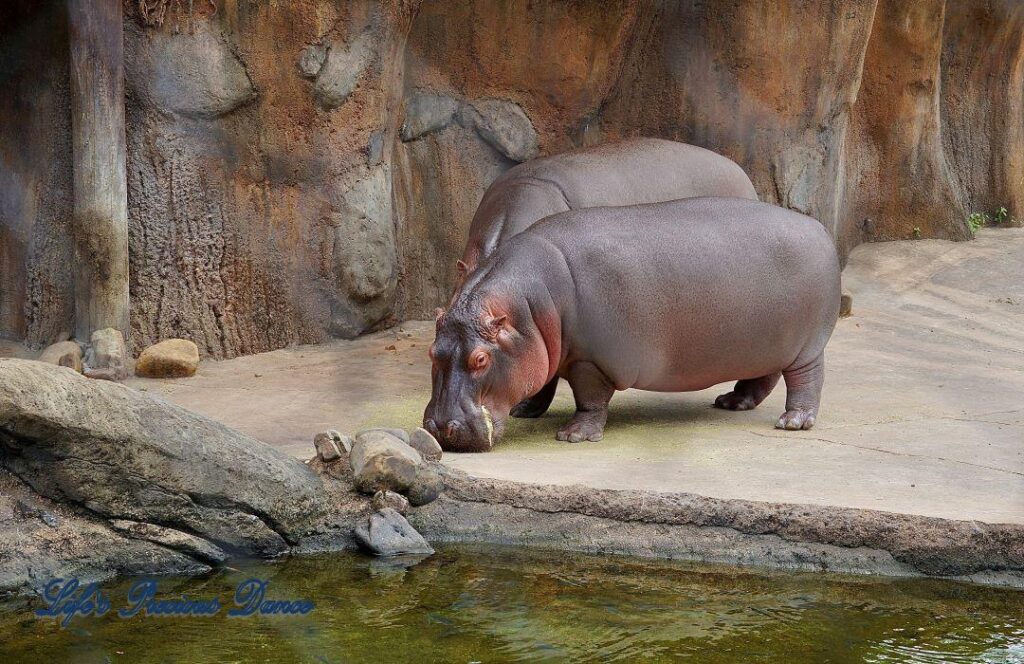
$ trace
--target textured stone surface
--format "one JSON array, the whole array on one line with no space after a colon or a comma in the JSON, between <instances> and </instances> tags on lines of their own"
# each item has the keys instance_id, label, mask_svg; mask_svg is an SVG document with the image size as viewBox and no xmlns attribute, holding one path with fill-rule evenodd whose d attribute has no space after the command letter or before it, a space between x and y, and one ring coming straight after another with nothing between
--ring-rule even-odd
<instances>
[{"instance_id":1,"label":"textured stone surface","mask_svg":"<svg viewBox=\"0 0 1024 664\"><path fill-rule=\"evenodd\" d=\"M410 506L409 500L404 496L394 491L377 491L373 496L371 505L375 510L379 511L386 508L390 508L403 515L406 514Z\"/></svg>"},{"instance_id":2,"label":"textured stone surface","mask_svg":"<svg viewBox=\"0 0 1024 664\"><path fill-rule=\"evenodd\" d=\"M390 556L408 554L433 554L434 550L403 516L393 509L385 508L370 515L355 528L355 536L360 546L370 553L379 556Z\"/></svg>"},{"instance_id":3,"label":"textured stone surface","mask_svg":"<svg viewBox=\"0 0 1024 664\"><path fill-rule=\"evenodd\" d=\"M85 359L85 375L92 378L117 381L127 377L129 357L124 337L119 330L112 328L106 328L92 333L88 350Z\"/></svg>"},{"instance_id":4,"label":"textured stone surface","mask_svg":"<svg viewBox=\"0 0 1024 664\"><path fill-rule=\"evenodd\" d=\"M341 458L341 453L338 444L329 431L317 434L314 438L314 446L316 450L317 456L321 461L330 462Z\"/></svg>"},{"instance_id":5,"label":"textured stone surface","mask_svg":"<svg viewBox=\"0 0 1024 664\"><path fill-rule=\"evenodd\" d=\"M78 343L71 341L65 341L53 344L44 349L38 358L38 361L70 368L79 373L83 372L83 353L81 347Z\"/></svg>"},{"instance_id":6,"label":"textured stone surface","mask_svg":"<svg viewBox=\"0 0 1024 664\"><path fill-rule=\"evenodd\" d=\"M193 533L226 550L263 555L282 553L324 514L320 480L299 461L214 421L116 384L88 380L62 369L36 362L0 358L0 439L4 444L0 462L43 496L84 506L93 513L109 518L144 522Z\"/></svg>"},{"instance_id":7,"label":"textured stone surface","mask_svg":"<svg viewBox=\"0 0 1024 664\"><path fill-rule=\"evenodd\" d=\"M422 465L416 468L415 477L406 494L411 505L417 507L433 502L440 496L444 489L444 484L439 472L436 468L430 465Z\"/></svg>"},{"instance_id":8,"label":"textured stone surface","mask_svg":"<svg viewBox=\"0 0 1024 664\"><path fill-rule=\"evenodd\" d=\"M165 378L188 377L195 375L200 360L198 348L193 342L181 339L169 339L150 346L142 352L136 362L135 373L139 376L154 378Z\"/></svg>"},{"instance_id":9,"label":"textured stone surface","mask_svg":"<svg viewBox=\"0 0 1024 664\"><path fill-rule=\"evenodd\" d=\"M387 490L404 493L412 486L417 477L417 467L422 464L422 459L418 452L402 441L383 430L374 430L359 434L349 456L357 490L371 494L381 490Z\"/></svg>"},{"instance_id":10,"label":"textured stone surface","mask_svg":"<svg viewBox=\"0 0 1024 664\"><path fill-rule=\"evenodd\" d=\"M417 450L425 461L440 461L442 457L443 452L441 447L437 440L427 431L421 427L417 427L411 434L408 442L410 446Z\"/></svg>"},{"instance_id":11,"label":"textured stone surface","mask_svg":"<svg viewBox=\"0 0 1024 664\"><path fill-rule=\"evenodd\" d=\"M521 159L625 136L649 135L686 141L721 152L745 167L762 199L808 212L830 228L844 257L860 241L918 237L966 238L965 215L1006 209L1024 217L1024 5L1013 0L849 0L742 0L726 3L626 1L618 4L473 0L450 2L297 0L287 3L225 3L178 3L160 28L138 20L136 2L126 5L125 33L133 353L164 338L192 338L205 356L228 357L367 332L398 318L425 318L448 298L472 214L486 186ZM11 92L0 101L0 254L0 334L40 346L68 338L71 318L70 169L66 15L61 2L14 0L0 8L0 73Z\"/></svg>"}]
</instances>

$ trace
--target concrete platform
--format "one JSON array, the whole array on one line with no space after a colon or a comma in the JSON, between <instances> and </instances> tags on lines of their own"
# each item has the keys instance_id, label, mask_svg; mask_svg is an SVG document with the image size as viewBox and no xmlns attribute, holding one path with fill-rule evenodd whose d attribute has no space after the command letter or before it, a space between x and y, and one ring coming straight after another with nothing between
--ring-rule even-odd
<instances>
[{"instance_id":1,"label":"concrete platform","mask_svg":"<svg viewBox=\"0 0 1024 664\"><path fill-rule=\"evenodd\" d=\"M571 393L563 383L551 413L537 421L511 420L504 443L487 455L446 455L444 461L473 475L533 483L692 493L718 498L862 508L961 520L1024 524L1024 229L983 230L974 242L915 241L866 245L856 249L844 274L844 285L854 296L854 316L840 321L829 347L823 408L816 427L810 432L782 432L772 428L785 403L783 385L757 410L743 413L714 410L710 404L727 386L687 394L621 393L614 398L604 441L571 445L553 440L558 425L571 414ZM131 379L128 383L210 416L302 457L312 456L312 435L329 427L351 432L370 425L416 427L429 394L429 364L425 353L434 333L432 323L415 322L357 341L300 347L223 362L204 362L196 378L170 381Z\"/></svg>"}]
</instances>

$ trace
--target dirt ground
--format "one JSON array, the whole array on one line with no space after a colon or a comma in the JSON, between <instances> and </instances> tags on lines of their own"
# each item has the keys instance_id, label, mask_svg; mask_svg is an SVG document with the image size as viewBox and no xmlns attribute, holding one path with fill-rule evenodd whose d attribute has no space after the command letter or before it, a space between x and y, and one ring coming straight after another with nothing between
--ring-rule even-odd
<instances>
[{"instance_id":1,"label":"dirt ground","mask_svg":"<svg viewBox=\"0 0 1024 664\"><path fill-rule=\"evenodd\" d=\"M918 241L863 245L854 252L844 275L844 285L854 296L854 316L840 321L828 349L824 404L816 427L810 432L783 432L772 428L785 403L782 384L758 410L736 414L711 408L714 396L726 390L725 385L698 393L662 394L631 391L615 396L604 441L571 445L554 440L555 429L571 412L571 392L563 382L551 413L538 420L511 420L505 441L491 454L445 456L445 461L474 475L535 483L695 493L713 497L864 508L993 523L1024 523L1024 229L982 230L974 242ZM204 362L195 378L164 381L131 378L128 384L217 419L303 458L312 455L312 435L329 427L350 432L372 425L416 427L429 394L429 364L425 353L434 332L430 323L412 321L394 329L353 341L298 347L222 362Z\"/></svg>"}]
</instances>

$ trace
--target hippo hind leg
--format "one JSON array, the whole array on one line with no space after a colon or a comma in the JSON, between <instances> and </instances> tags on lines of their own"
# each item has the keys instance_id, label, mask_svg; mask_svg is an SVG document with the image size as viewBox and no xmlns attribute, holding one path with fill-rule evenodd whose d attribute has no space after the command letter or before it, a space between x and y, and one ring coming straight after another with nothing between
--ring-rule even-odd
<instances>
[{"instance_id":1,"label":"hippo hind leg","mask_svg":"<svg viewBox=\"0 0 1024 664\"><path fill-rule=\"evenodd\" d=\"M780 429L794 430L809 429L814 425L818 411L824 379L824 353L822 352L813 360L782 372L787 388L786 411L779 419L775 426Z\"/></svg>"},{"instance_id":2,"label":"hippo hind leg","mask_svg":"<svg viewBox=\"0 0 1024 664\"><path fill-rule=\"evenodd\" d=\"M531 397L524 399L511 409L510 416L520 418L537 418L543 415L549 408L557 389L559 378L556 376L537 393Z\"/></svg>"},{"instance_id":3,"label":"hippo hind leg","mask_svg":"<svg viewBox=\"0 0 1024 664\"><path fill-rule=\"evenodd\" d=\"M596 366L589 362L578 362L571 365L568 369L567 379L573 391L576 408L576 412L569 422L559 429L556 435L557 440L577 443L585 440L596 441L601 440L608 413L608 404L615 390L614 386Z\"/></svg>"},{"instance_id":4,"label":"hippo hind leg","mask_svg":"<svg viewBox=\"0 0 1024 664\"><path fill-rule=\"evenodd\" d=\"M772 391L782 375L779 371L772 374L758 378L741 380L736 383L732 391L718 396L714 403L714 407L736 411L751 410L761 403Z\"/></svg>"}]
</instances>

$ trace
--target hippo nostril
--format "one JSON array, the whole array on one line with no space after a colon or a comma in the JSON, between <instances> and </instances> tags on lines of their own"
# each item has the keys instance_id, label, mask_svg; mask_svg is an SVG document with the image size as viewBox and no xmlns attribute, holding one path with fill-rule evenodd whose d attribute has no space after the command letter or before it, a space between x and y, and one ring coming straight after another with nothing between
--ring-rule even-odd
<instances>
[{"instance_id":1,"label":"hippo nostril","mask_svg":"<svg viewBox=\"0 0 1024 664\"><path fill-rule=\"evenodd\" d=\"M454 420L450 420L447 424L445 432L447 440L455 440L459 430L462 426L459 422Z\"/></svg>"}]
</instances>

